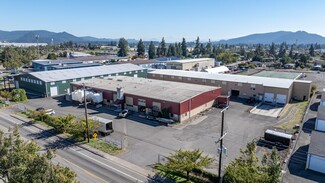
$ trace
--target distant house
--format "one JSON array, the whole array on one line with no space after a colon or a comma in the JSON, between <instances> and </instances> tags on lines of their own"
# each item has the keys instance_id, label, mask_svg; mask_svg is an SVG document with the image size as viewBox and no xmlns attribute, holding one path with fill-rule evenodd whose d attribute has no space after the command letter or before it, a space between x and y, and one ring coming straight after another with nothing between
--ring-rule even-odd
<instances>
[{"instance_id":1,"label":"distant house","mask_svg":"<svg viewBox=\"0 0 325 183\"><path fill-rule=\"evenodd\" d=\"M263 63L259 61L253 61L249 63L256 65L254 66L258 67L263 67Z\"/></svg>"}]
</instances>

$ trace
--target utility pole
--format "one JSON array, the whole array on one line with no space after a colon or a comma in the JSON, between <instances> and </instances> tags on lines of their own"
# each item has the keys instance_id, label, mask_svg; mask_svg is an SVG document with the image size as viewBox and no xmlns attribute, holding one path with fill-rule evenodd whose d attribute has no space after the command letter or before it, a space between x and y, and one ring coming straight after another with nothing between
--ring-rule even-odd
<instances>
[{"instance_id":1,"label":"utility pole","mask_svg":"<svg viewBox=\"0 0 325 183\"><path fill-rule=\"evenodd\" d=\"M88 117L87 108L86 94L86 90L85 83L83 83L84 97L85 114L86 126L86 132L88 144L90 142L89 131Z\"/></svg>"},{"instance_id":2,"label":"utility pole","mask_svg":"<svg viewBox=\"0 0 325 183\"><path fill-rule=\"evenodd\" d=\"M222 177L221 173L222 167L222 157L223 151L225 148L223 146L223 139L226 135L228 133L224 133L224 112L230 107L228 106L222 110L221 113L222 114L221 129L220 137L219 139L216 143L220 142L220 145L218 150L219 156L219 164L218 173L219 179L219 183L222 183Z\"/></svg>"},{"instance_id":3,"label":"utility pole","mask_svg":"<svg viewBox=\"0 0 325 183\"><path fill-rule=\"evenodd\" d=\"M37 39L37 43L38 55L38 59L40 59L39 46L39 35L35 35L36 41Z\"/></svg>"}]
</instances>

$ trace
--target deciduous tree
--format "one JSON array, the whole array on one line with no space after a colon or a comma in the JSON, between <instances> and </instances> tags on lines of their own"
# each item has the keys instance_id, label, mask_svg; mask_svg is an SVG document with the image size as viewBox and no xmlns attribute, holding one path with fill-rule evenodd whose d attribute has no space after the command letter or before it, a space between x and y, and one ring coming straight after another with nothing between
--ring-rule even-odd
<instances>
[{"instance_id":1,"label":"deciduous tree","mask_svg":"<svg viewBox=\"0 0 325 183\"><path fill-rule=\"evenodd\" d=\"M0 129L0 178L3 182L7 182L11 183L18 182L24 183L31 182L40 182L67 183L76 182L75 178L76 174L67 167L63 167L58 164L54 164L50 161L54 156L53 152L49 150L42 154L36 152L42 149L34 142L27 142L22 140L18 132L17 126L12 133L11 130L9 136L4 134Z\"/></svg>"},{"instance_id":2,"label":"deciduous tree","mask_svg":"<svg viewBox=\"0 0 325 183\"><path fill-rule=\"evenodd\" d=\"M190 150L182 150L180 149L169 155L171 156L166 157L167 161L167 162L164 166L171 169L182 172L185 172L187 177L187 181L191 180L190 179L189 174L195 169L200 169L204 167L208 166L212 163L213 159L209 157L202 154L203 152L198 149L192 151Z\"/></svg>"}]
</instances>

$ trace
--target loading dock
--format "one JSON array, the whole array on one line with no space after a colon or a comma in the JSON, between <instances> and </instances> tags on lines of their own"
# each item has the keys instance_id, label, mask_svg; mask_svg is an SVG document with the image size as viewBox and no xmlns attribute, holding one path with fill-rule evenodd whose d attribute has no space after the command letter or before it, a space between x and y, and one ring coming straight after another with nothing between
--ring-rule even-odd
<instances>
[{"instance_id":1,"label":"loading dock","mask_svg":"<svg viewBox=\"0 0 325 183\"><path fill-rule=\"evenodd\" d=\"M231 90L231 96L233 96L238 97L240 93L240 91L238 90Z\"/></svg>"},{"instance_id":2,"label":"loading dock","mask_svg":"<svg viewBox=\"0 0 325 183\"><path fill-rule=\"evenodd\" d=\"M286 104L287 96L286 95L278 94L277 93L276 99L276 103L279 104Z\"/></svg>"},{"instance_id":3,"label":"loading dock","mask_svg":"<svg viewBox=\"0 0 325 183\"><path fill-rule=\"evenodd\" d=\"M268 102L273 103L274 99L274 94L272 93L265 93L264 96L264 102Z\"/></svg>"}]
</instances>

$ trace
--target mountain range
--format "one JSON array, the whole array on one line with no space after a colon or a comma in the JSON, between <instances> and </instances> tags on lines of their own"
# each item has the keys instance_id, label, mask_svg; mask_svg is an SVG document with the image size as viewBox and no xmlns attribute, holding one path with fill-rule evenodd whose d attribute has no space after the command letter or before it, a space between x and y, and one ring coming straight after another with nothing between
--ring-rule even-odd
<instances>
[{"instance_id":1,"label":"mountain range","mask_svg":"<svg viewBox=\"0 0 325 183\"><path fill-rule=\"evenodd\" d=\"M223 44L271 44L272 42L276 44L282 44L280 43L285 42L288 44L314 44L316 43L321 44L325 44L325 37L315 34L313 34L303 31L292 32L288 31L277 31L279 32L263 33L257 34L253 34L241 37L226 40L222 40L218 41L218 43Z\"/></svg>"},{"instance_id":2,"label":"mountain range","mask_svg":"<svg viewBox=\"0 0 325 183\"><path fill-rule=\"evenodd\" d=\"M54 44L70 41L79 43L100 42L104 43L105 42L117 41L120 39L112 38L99 38L88 36L79 37L66 32L52 32L45 30L33 30L11 31L0 31L0 41L27 43L36 42L36 38L35 35L39 35L39 42L44 43L52 43L52 39ZM269 44L273 43L278 44L285 42L289 44L295 44L293 43L302 44L314 44L316 43L321 44L325 44L325 37L316 34L312 34L304 31L291 32L287 31L277 31L279 32L263 33L257 34L253 34L241 37L225 40L221 40L214 43L225 44ZM133 39L126 39L130 43L135 43L139 40Z\"/></svg>"},{"instance_id":3,"label":"mountain range","mask_svg":"<svg viewBox=\"0 0 325 183\"><path fill-rule=\"evenodd\" d=\"M54 44L70 41L78 43L100 42L106 42L117 41L120 39L102 38L98 38L89 36L79 37L66 32L58 32L58 33L45 30L34 30L12 31L4 31L0 30L0 41L12 42L25 43L33 43L37 42L36 37L34 36L38 35L39 37L39 42L42 43L52 43L52 39ZM138 40L134 39L128 39L126 40L130 43L138 42Z\"/></svg>"}]
</instances>

